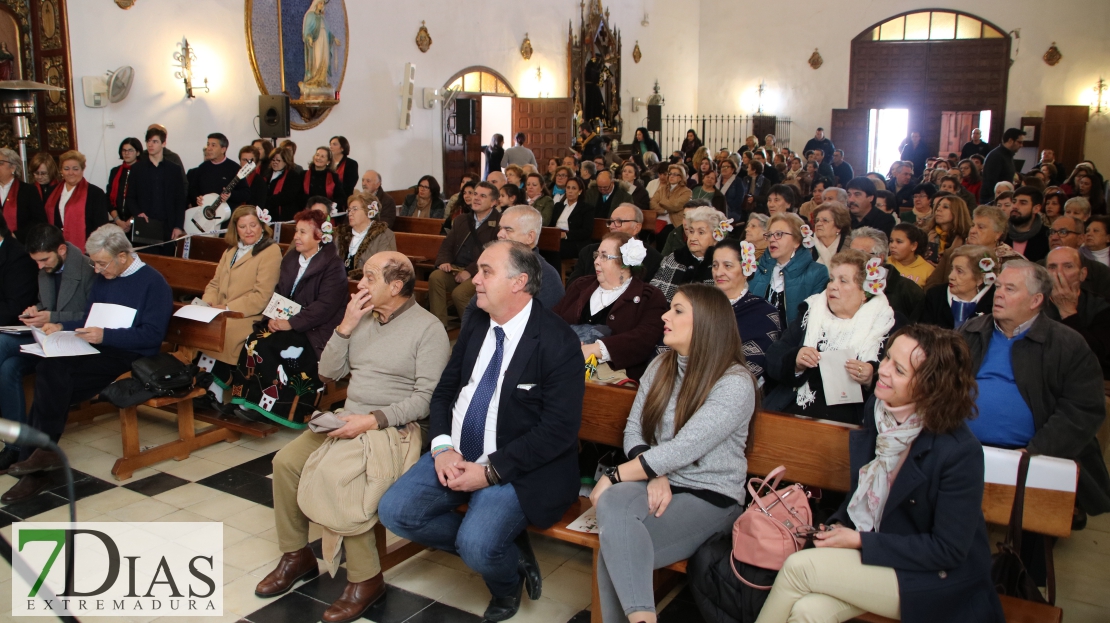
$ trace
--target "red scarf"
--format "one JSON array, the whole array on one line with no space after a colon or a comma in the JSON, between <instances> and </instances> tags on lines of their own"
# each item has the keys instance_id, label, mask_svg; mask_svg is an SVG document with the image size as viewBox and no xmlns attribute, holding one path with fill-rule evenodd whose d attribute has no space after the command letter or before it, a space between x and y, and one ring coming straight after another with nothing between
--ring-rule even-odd
<instances>
[{"instance_id":1,"label":"red scarf","mask_svg":"<svg viewBox=\"0 0 1110 623\"><path fill-rule=\"evenodd\" d=\"M335 170L336 174L340 180L343 180L344 176L345 167L347 163L347 159L345 156L342 161Z\"/></svg>"},{"instance_id":2,"label":"red scarf","mask_svg":"<svg viewBox=\"0 0 1110 623\"><path fill-rule=\"evenodd\" d=\"M333 199L334 191L335 182L334 177L329 170L325 169L324 171L325 177L325 193L328 199ZM312 175L314 171L310 169L305 171L303 188L305 195L309 194L310 183Z\"/></svg>"},{"instance_id":3,"label":"red scarf","mask_svg":"<svg viewBox=\"0 0 1110 623\"><path fill-rule=\"evenodd\" d=\"M288 173L288 168L283 171L281 175L277 180L276 184L273 185L271 189L271 194L274 195L280 194L283 187L284 181L286 180Z\"/></svg>"},{"instance_id":4,"label":"red scarf","mask_svg":"<svg viewBox=\"0 0 1110 623\"><path fill-rule=\"evenodd\" d=\"M66 205L64 219L61 227L65 240L75 245L84 253L87 235L86 230L86 202L89 183L83 178L75 187ZM46 216L51 225L55 225L55 213L60 202L61 195L65 186L64 181L56 187L47 199L46 208Z\"/></svg>"},{"instance_id":5,"label":"red scarf","mask_svg":"<svg viewBox=\"0 0 1110 623\"><path fill-rule=\"evenodd\" d=\"M254 181L258 174L256 168L247 176L246 181L248 187L252 186Z\"/></svg>"},{"instance_id":6,"label":"red scarf","mask_svg":"<svg viewBox=\"0 0 1110 623\"><path fill-rule=\"evenodd\" d=\"M9 192L3 205L3 216L7 224L8 230L12 232L17 232L17 196L19 191L20 183L18 177L14 177Z\"/></svg>"},{"instance_id":7,"label":"red scarf","mask_svg":"<svg viewBox=\"0 0 1110 623\"><path fill-rule=\"evenodd\" d=\"M120 181L125 171L129 171L131 164L123 163L117 170L115 177L110 181L108 194L110 205L113 209L117 209L121 206L117 200L119 195L120 187ZM124 193L123 199L125 202L126 196Z\"/></svg>"}]
</instances>

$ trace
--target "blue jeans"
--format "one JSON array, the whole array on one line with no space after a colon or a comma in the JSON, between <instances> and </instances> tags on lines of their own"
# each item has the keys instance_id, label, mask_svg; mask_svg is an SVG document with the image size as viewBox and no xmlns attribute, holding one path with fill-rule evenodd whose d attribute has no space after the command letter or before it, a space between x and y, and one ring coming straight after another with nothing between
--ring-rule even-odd
<instances>
[{"instance_id":1,"label":"blue jeans","mask_svg":"<svg viewBox=\"0 0 1110 623\"><path fill-rule=\"evenodd\" d=\"M18 423L26 422L26 405L23 387L23 377L33 371L42 358L21 353L20 345L34 343L33 338L28 335L0 335L0 417Z\"/></svg>"},{"instance_id":2,"label":"blue jeans","mask_svg":"<svg viewBox=\"0 0 1110 623\"><path fill-rule=\"evenodd\" d=\"M520 554L513 541L526 527L528 523L512 485L506 484L480 489L471 493L457 492L440 485L431 456L428 452L386 492L379 504L379 519L384 526L400 537L458 555L472 569L481 574L493 597L514 596L521 579L518 563ZM469 504L465 517L454 511L461 504Z\"/></svg>"}]
</instances>

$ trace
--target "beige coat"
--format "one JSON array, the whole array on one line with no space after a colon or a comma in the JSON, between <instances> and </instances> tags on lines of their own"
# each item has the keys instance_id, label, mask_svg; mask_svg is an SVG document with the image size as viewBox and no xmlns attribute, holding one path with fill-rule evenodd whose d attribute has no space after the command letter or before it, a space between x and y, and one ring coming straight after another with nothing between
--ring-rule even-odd
<instances>
[{"instance_id":1,"label":"beige coat","mask_svg":"<svg viewBox=\"0 0 1110 623\"><path fill-rule=\"evenodd\" d=\"M207 286L202 300L215 307L226 307L231 311L243 313L244 319L228 319L223 351L219 353L206 353L220 361L232 365L236 364L246 339L250 335L254 322L258 320L270 300L278 282L282 256L278 244L271 244L256 254L252 252L245 258L240 257L233 268L230 263L236 248L229 248L222 256L213 278Z\"/></svg>"},{"instance_id":2,"label":"beige coat","mask_svg":"<svg viewBox=\"0 0 1110 623\"><path fill-rule=\"evenodd\" d=\"M650 201L651 208L659 214L669 214L671 222L676 228L682 228L684 220L683 210L685 205L692 198L692 191L683 183L678 184L672 192L668 184L661 182Z\"/></svg>"}]
</instances>

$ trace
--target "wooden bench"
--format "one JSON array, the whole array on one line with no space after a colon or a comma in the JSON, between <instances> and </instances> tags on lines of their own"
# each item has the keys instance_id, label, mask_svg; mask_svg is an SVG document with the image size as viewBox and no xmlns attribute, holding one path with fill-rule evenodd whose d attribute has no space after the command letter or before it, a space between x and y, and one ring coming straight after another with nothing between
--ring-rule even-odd
<instances>
[{"instance_id":1,"label":"wooden bench","mask_svg":"<svg viewBox=\"0 0 1110 623\"><path fill-rule=\"evenodd\" d=\"M395 232L395 236L398 252L408 256L415 266L425 269L433 269L435 260L438 255L440 247L445 239L444 235L440 235L400 232Z\"/></svg>"},{"instance_id":2,"label":"wooden bench","mask_svg":"<svg viewBox=\"0 0 1110 623\"><path fill-rule=\"evenodd\" d=\"M443 225L443 219L423 218L407 217L397 216L392 230L396 233L409 233L435 235L440 235Z\"/></svg>"}]
</instances>

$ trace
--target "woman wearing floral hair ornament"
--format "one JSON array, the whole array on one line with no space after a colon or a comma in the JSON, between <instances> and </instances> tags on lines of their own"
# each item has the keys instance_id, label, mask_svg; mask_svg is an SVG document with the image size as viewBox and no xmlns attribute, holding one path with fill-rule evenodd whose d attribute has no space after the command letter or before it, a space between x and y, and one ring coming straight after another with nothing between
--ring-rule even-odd
<instances>
[{"instance_id":1,"label":"woman wearing floral hair ornament","mask_svg":"<svg viewBox=\"0 0 1110 623\"><path fill-rule=\"evenodd\" d=\"M713 283L711 271L712 249L718 239L722 222L731 223L722 212L707 206L692 209L686 216L682 226L686 234L686 245L665 256L651 284L660 289L669 302L677 291L679 287L687 283Z\"/></svg>"},{"instance_id":2,"label":"woman wearing floral hair ornament","mask_svg":"<svg viewBox=\"0 0 1110 623\"><path fill-rule=\"evenodd\" d=\"M883 354L886 338L905 322L891 309L884 294L887 273L878 258L870 258L864 253L849 249L836 254L830 262L831 273L825 290L807 298L801 307L798 317L788 326L781 339L771 346L767 356L767 374L780 383L770 394L764 404L764 408L859 425L862 421L863 405L873 390L873 378ZM849 350L849 358L843 367L850 381L861 386L862 401L830 405L826 400L821 363L822 353Z\"/></svg>"},{"instance_id":3,"label":"woman wearing floral hair ornament","mask_svg":"<svg viewBox=\"0 0 1110 623\"><path fill-rule=\"evenodd\" d=\"M933 286L926 291L920 322L956 330L971 317L991 313L994 299L994 285L1000 265L993 249L977 245L965 245L949 251L949 271L947 283Z\"/></svg>"},{"instance_id":4,"label":"woman wearing floral hair ornament","mask_svg":"<svg viewBox=\"0 0 1110 623\"><path fill-rule=\"evenodd\" d=\"M243 318L229 318L226 325L224 347L220 352L198 352L196 362L199 367L212 373L215 379L209 393L202 401L203 406L223 410L225 399L223 390L228 389L231 376L255 321L259 320L277 285L282 257L279 246L275 243L270 225L271 217L266 209L245 205L234 209L224 238L228 247L222 256L212 279L206 287L202 299L207 305L240 313Z\"/></svg>"},{"instance_id":5,"label":"woman wearing floral hair ornament","mask_svg":"<svg viewBox=\"0 0 1110 623\"><path fill-rule=\"evenodd\" d=\"M815 242L811 229L796 214L786 213L771 217L764 235L768 242L767 250L760 259L756 271L749 280L751 289L754 294L767 300L780 311L780 320L783 326L791 324L798 316L799 305L809 297L824 290L828 281L829 269L815 261L809 249L813 248Z\"/></svg>"},{"instance_id":6,"label":"woman wearing floral hair ornament","mask_svg":"<svg viewBox=\"0 0 1110 623\"><path fill-rule=\"evenodd\" d=\"M349 279L358 280L362 278L362 268L370 257L379 252L397 250L395 236L386 223L378 219L380 204L373 194L356 193L350 196L347 203L347 225L338 225L335 248L339 256L343 261Z\"/></svg>"},{"instance_id":7,"label":"woman wearing floral hair ornament","mask_svg":"<svg viewBox=\"0 0 1110 623\"><path fill-rule=\"evenodd\" d=\"M601 380L639 379L655 354L655 348L663 336L663 315L669 308L667 300L659 289L645 283L637 277L646 255L646 249L641 241L623 232L611 232L604 237L595 253L594 274L574 280L553 311L571 325L581 340L584 361L594 356L600 364L608 364L610 370L625 371L617 376L600 369L598 376Z\"/></svg>"},{"instance_id":8,"label":"woman wearing floral hair ornament","mask_svg":"<svg viewBox=\"0 0 1110 623\"><path fill-rule=\"evenodd\" d=\"M755 247L749 242L724 237L714 248L712 270L715 284L728 298L734 312L744 347L747 367L762 385L766 364L766 354L772 343L779 339L781 327L777 310L764 299L753 294L748 286L747 277L755 272L757 264Z\"/></svg>"}]
</instances>

